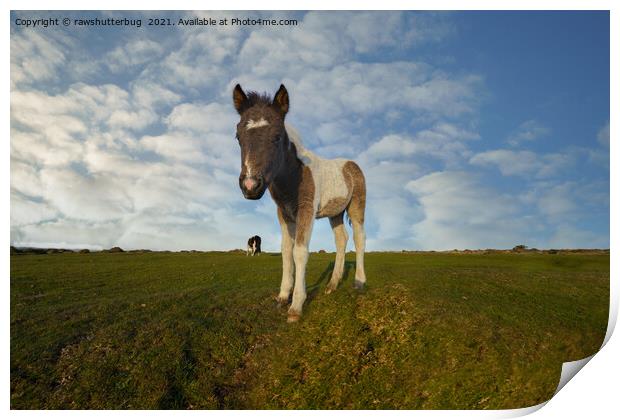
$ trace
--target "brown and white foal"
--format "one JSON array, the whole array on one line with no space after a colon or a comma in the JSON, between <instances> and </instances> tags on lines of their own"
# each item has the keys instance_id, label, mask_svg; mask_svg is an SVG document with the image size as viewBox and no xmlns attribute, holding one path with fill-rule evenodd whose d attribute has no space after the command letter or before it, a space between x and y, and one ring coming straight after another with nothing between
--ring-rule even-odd
<instances>
[{"instance_id":1,"label":"brown and white foal","mask_svg":"<svg viewBox=\"0 0 620 420\"><path fill-rule=\"evenodd\" d=\"M306 296L305 275L309 243L315 218L328 217L334 234L337 252L334 268L325 293L330 293L336 289L344 271L345 253L348 237L343 221L345 210L351 221L356 252L355 288L364 288L366 280L363 263L365 246L364 215L365 211L366 189L364 176L358 165L352 161L344 159L323 159L305 149L297 133L284 122L289 106L289 98L286 88L282 84L273 98L253 92L245 93L238 83L233 90L234 105L241 117L237 127L236 135L241 148L241 169L239 184L245 198L256 200L261 198L267 188L278 207L278 217L282 232L282 245L283 273L278 301L282 304L287 302L294 284L292 302L288 312L288 322L299 321Z\"/></svg>"}]
</instances>

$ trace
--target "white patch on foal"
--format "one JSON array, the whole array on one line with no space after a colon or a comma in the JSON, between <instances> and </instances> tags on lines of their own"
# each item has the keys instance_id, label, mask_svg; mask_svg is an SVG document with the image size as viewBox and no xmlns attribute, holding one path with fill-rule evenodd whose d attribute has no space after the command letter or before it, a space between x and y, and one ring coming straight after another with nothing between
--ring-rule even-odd
<instances>
[{"instance_id":1,"label":"white patch on foal","mask_svg":"<svg viewBox=\"0 0 620 420\"><path fill-rule=\"evenodd\" d=\"M249 130L269 125L268 121L261 117L258 121L255 121L251 119L247 122L246 126L246 130Z\"/></svg>"},{"instance_id":2,"label":"white patch on foal","mask_svg":"<svg viewBox=\"0 0 620 420\"><path fill-rule=\"evenodd\" d=\"M255 121L251 119L250 118L246 124L246 130L250 130L270 125L269 124L269 123L265 118L261 117L258 121ZM247 177L251 177L252 175L252 169L247 159L246 158L245 164L247 172Z\"/></svg>"},{"instance_id":3,"label":"white patch on foal","mask_svg":"<svg viewBox=\"0 0 620 420\"><path fill-rule=\"evenodd\" d=\"M244 164L246 168L246 177L248 178L252 177L252 169L249 163L249 159L246 158Z\"/></svg>"},{"instance_id":4,"label":"white patch on foal","mask_svg":"<svg viewBox=\"0 0 620 420\"><path fill-rule=\"evenodd\" d=\"M315 187L314 207L315 213L322 207L326 205L330 200L339 199L345 200L347 205L351 197L351 191L348 190L343 173L343 167L349 161L346 159L325 159L318 156L308 150L304 147L299 135L295 129L286 123L285 127L290 141L295 145L297 156L303 164L307 166L311 171Z\"/></svg>"}]
</instances>

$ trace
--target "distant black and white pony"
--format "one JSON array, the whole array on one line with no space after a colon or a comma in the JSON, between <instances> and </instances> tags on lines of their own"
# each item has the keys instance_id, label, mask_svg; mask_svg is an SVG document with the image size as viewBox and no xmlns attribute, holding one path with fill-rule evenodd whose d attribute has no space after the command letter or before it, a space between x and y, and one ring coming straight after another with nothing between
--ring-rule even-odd
<instances>
[{"instance_id":1,"label":"distant black and white pony","mask_svg":"<svg viewBox=\"0 0 620 420\"><path fill-rule=\"evenodd\" d=\"M246 256L251 254L251 256L262 253L261 252L261 240L260 236L256 235L249 238L248 241L247 245Z\"/></svg>"},{"instance_id":2,"label":"distant black and white pony","mask_svg":"<svg viewBox=\"0 0 620 420\"><path fill-rule=\"evenodd\" d=\"M343 221L345 210L351 221L356 252L355 288L361 289L365 286L364 258L365 240L364 221L366 194L365 177L356 162L344 159L323 159L306 149L294 129L284 123L285 117L289 109L289 97L286 88L282 84L273 98L253 92L245 93L239 84L233 90L233 103L241 118L236 129L236 135L241 151L241 169L239 184L245 198L256 200L261 198L268 188L277 206L277 213L282 233L282 247L283 273L278 301L282 304L287 302L294 284L292 302L288 312L288 322L294 322L300 319L303 304L306 298L305 271L309 253L308 248L314 220L325 217L329 219L335 238L337 253L333 272L325 293L331 293L336 289L344 271L346 245L348 237Z\"/></svg>"}]
</instances>

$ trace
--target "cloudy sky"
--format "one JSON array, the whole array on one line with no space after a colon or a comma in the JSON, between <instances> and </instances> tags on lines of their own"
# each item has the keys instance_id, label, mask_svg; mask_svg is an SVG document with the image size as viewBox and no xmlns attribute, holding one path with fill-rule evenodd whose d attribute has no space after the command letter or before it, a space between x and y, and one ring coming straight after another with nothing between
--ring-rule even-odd
<instances>
[{"instance_id":1,"label":"cloudy sky","mask_svg":"<svg viewBox=\"0 0 620 420\"><path fill-rule=\"evenodd\" d=\"M105 13L11 13L11 244L18 246L89 248L214 249L242 248L248 237L259 233L267 250L279 250L279 233L274 204L267 193L259 202L244 200L237 184L241 158L234 134L238 117L231 103L232 88L238 81L245 88L273 93L284 82L292 101L287 120L299 130L307 147L323 156L355 159L365 172L368 187L367 224L368 250L506 248L519 244L540 248L609 247L609 15L605 12L490 12L432 13L358 12ZM171 21L194 16L218 18L273 17L299 20L297 26L148 27L148 17L169 17ZM142 27L68 27L26 28L15 24L16 18L52 17L142 18ZM334 250L328 220L318 220L310 248Z\"/></svg>"}]
</instances>

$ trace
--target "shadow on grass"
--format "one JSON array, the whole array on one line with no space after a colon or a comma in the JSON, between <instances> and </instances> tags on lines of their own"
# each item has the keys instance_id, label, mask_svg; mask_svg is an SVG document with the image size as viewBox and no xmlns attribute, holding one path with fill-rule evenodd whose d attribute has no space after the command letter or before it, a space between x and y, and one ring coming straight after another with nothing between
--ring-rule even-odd
<instances>
[{"instance_id":1,"label":"shadow on grass","mask_svg":"<svg viewBox=\"0 0 620 420\"><path fill-rule=\"evenodd\" d=\"M316 296L321 288L321 284L325 283L328 274L332 272L334 268L334 262L330 262L326 267L317 280L313 285L309 285L307 289L307 297L306 302L309 304Z\"/></svg>"},{"instance_id":2,"label":"shadow on grass","mask_svg":"<svg viewBox=\"0 0 620 420\"><path fill-rule=\"evenodd\" d=\"M312 302L322 288L322 284L327 282L328 274L332 273L335 265L333 261L326 266L326 267L319 277L317 281L313 284L308 286L307 290L307 294L306 305ZM349 271L355 266L355 262L345 261L343 275L338 287L342 287L342 283L348 278Z\"/></svg>"}]
</instances>

